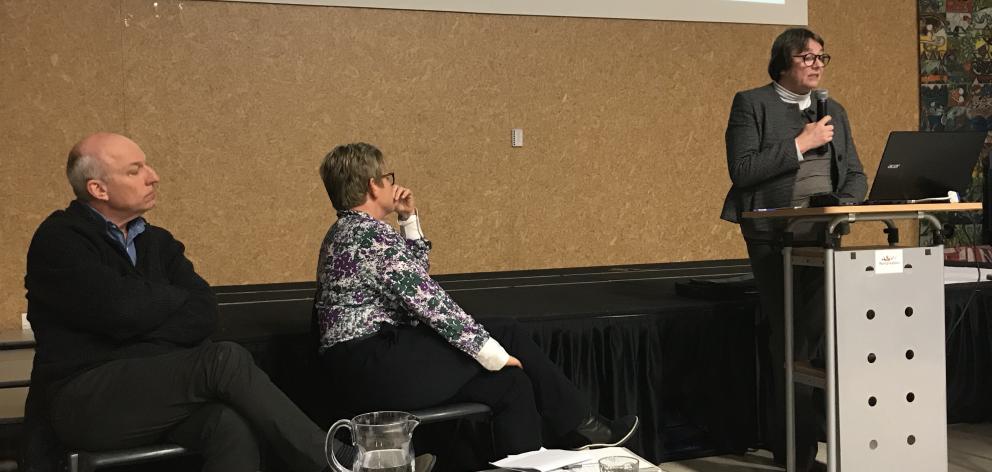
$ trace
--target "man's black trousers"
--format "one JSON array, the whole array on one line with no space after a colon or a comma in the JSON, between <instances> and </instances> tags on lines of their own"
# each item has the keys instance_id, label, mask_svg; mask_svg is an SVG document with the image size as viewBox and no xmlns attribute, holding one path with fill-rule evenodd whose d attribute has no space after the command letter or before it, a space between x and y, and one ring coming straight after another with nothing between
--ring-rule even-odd
<instances>
[{"instance_id":1,"label":"man's black trousers","mask_svg":"<svg viewBox=\"0 0 992 472\"><path fill-rule=\"evenodd\" d=\"M235 343L219 342L152 357L116 360L83 373L67 383L53 396L51 416L54 429L65 444L72 449L93 451L127 448L169 441L202 453L206 471L239 471L252 472L259 470L259 448L256 440L265 441L296 472L315 472L324 468L324 433L291 402L254 363L249 352Z\"/></svg>"}]
</instances>

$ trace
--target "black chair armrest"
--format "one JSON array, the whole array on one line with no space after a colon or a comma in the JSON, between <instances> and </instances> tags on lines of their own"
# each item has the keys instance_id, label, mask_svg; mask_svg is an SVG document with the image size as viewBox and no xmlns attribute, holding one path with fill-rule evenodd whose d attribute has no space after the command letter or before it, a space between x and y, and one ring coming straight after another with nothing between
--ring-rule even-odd
<instances>
[{"instance_id":1,"label":"black chair armrest","mask_svg":"<svg viewBox=\"0 0 992 472\"><path fill-rule=\"evenodd\" d=\"M412 411L410 413L420 418L422 424L427 424L480 415L487 415L491 414L491 409L486 405L478 403L456 403L454 404L444 405Z\"/></svg>"}]
</instances>

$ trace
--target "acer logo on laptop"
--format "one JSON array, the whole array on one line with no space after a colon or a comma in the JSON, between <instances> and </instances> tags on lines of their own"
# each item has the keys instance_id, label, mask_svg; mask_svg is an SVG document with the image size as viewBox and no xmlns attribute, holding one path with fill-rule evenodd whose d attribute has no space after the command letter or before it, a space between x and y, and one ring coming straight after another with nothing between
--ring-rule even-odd
<instances>
[{"instance_id":1,"label":"acer logo on laptop","mask_svg":"<svg viewBox=\"0 0 992 472\"><path fill-rule=\"evenodd\" d=\"M900 164L889 164L887 167L887 169L897 169L902 165Z\"/></svg>"}]
</instances>

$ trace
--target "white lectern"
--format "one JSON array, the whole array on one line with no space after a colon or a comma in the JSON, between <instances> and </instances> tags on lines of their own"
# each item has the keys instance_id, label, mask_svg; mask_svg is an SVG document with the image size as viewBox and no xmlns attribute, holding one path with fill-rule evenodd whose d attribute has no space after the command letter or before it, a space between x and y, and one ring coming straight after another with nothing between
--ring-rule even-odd
<instances>
[{"instance_id":1,"label":"white lectern","mask_svg":"<svg viewBox=\"0 0 992 472\"><path fill-rule=\"evenodd\" d=\"M785 321L787 472L795 472L795 382L825 389L827 406L827 470L926 472L947 471L946 385L944 323L943 250L939 220L931 213L981 210L981 203L874 205L772 210L742 214L747 218L787 218L783 244ZM824 269L825 329L825 371L793 360L793 265L816 266ZM840 248L839 225L864 221L885 222L889 246L858 248ZM903 219L928 221L938 235L932 247L897 247L898 233L893 221ZM819 223L827 227L824 247L793 248L791 234L798 224Z\"/></svg>"}]
</instances>

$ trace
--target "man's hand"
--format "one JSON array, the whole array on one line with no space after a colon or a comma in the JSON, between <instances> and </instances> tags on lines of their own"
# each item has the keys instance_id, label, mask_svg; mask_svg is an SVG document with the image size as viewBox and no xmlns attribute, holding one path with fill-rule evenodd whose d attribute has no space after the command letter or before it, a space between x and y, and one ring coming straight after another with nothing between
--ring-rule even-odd
<instances>
[{"instance_id":1,"label":"man's hand","mask_svg":"<svg viewBox=\"0 0 992 472\"><path fill-rule=\"evenodd\" d=\"M407 188L399 186L393 186L393 201L395 206L395 210L400 219L405 220L409 218L409 216L415 212L415 201L411 190Z\"/></svg>"},{"instance_id":2,"label":"man's hand","mask_svg":"<svg viewBox=\"0 0 992 472\"><path fill-rule=\"evenodd\" d=\"M834 130L834 125L828 124L832 117L827 115L817 122L806 124L800 134L796 137L795 141L801 153L805 153L811 149L818 148L833 140Z\"/></svg>"},{"instance_id":3,"label":"man's hand","mask_svg":"<svg viewBox=\"0 0 992 472\"><path fill-rule=\"evenodd\" d=\"M522 369L523 368L522 364L519 359L511 355L508 360L504 366L504 368L509 367L517 367Z\"/></svg>"}]
</instances>

